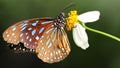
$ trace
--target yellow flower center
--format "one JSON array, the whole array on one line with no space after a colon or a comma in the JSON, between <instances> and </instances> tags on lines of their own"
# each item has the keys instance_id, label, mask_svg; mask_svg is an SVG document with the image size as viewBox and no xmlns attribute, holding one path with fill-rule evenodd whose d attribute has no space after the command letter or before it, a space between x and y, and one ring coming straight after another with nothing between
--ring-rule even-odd
<instances>
[{"instance_id":1,"label":"yellow flower center","mask_svg":"<svg viewBox=\"0 0 120 68\"><path fill-rule=\"evenodd\" d=\"M77 23L78 19L77 11L76 10L70 11L70 13L68 13L68 16L70 17L66 18L66 26L67 30L71 30L72 27L74 27L74 24Z\"/></svg>"}]
</instances>

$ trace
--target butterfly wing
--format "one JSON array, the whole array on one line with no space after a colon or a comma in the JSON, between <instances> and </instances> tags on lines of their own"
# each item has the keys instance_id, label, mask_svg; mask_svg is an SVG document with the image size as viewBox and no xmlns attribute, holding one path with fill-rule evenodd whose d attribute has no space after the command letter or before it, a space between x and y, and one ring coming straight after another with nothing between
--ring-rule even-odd
<instances>
[{"instance_id":1,"label":"butterfly wing","mask_svg":"<svg viewBox=\"0 0 120 68\"><path fill-rule=\"evenodd\" d=\"M48 27L45 32L44 32L42 36L39 40L38 45L36 49L36 51L38 58L45 62L50 63L58 62L64 59L66 58L64 57L67 57L70 52L70 46L67 35L66 34L66 33L63 28L60 28L60 29L56 27L52 26L50 27Z\"/></svg>"},{"instance_id":2,"label":"butterfly wing","mask_svg":"<svg viewBox=\"0 0 120 68\"><path fill-rule=\"evenodd\" d=\"M35 18L33 19L27 20L19 22L9 27L3 34L3 36L4 40L8 42L8 43L12 43L16 45L20 42L24 43L24 46L31 49L35 49L37 45L37 41L39 40L43 33L46 29L48 27L52 24L54 23L50 23L54 21L53 20L52 18Z\"/></svg>"},{"instance_id":3,"label":"butterfly wing","mask_svg":"<svg viewBox=\"0 0 120 68\"><path fill-rule=\"evenodd\" d=\"M12 43L17 44L20 42L19 37L21 32L20 31L20 27L22 23L25 23L23 22L19 22L15 24L14 25L9 27L8 29L3 32L3 36L4 40L8 42L8 43Z\"/></svg>"},{"instance_id":4,"label":"butterfly wing","mask_svg":"<svg viewBox=\"0 0 120 68\"><path fill-rule=\"evenodd\" d=\"M58 28L54 26L54 19L50 18L51 19L47 18L36 18L32 19L23 21L17 23L12 26L9 27L3 34L3 36L4 40L8 42L9 43L14 43L12 44L16 45L20 42L21 42L25 45L24 46L30 49L36 49L36 52L39 58L45 62L50 63L58 62L64 59L69 54L70 50L70 46L67 35L64 29L63 30L63 26L62 28Z\"/></svg>"}]
</instances>

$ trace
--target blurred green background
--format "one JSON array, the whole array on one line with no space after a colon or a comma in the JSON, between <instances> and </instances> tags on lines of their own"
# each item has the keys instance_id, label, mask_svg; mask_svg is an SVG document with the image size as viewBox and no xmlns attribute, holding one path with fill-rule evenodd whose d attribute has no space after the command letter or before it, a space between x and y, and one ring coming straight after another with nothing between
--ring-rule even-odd
<instances>
[{"instance_id":1,"label":"blurred green background","mask_svg":"<svg viewBox=\"0 0 120 68\"><path fill-rule=\"evenodd\" d=\"M120 0L0 0L0 68L43 68L86 68L120 68L120 43L116 41L101 35L88 31L87 31L89 38L89 42L90 46L87 50L83 50L75 45L71 36L72 36L72 33L67 31L68 36L71 44L71 50L72 50L69 56L64 60L58 63L50 64L44 63L40 60L39 60L35 54L19 54L13 53L6 49L7 44L6 43L3 39L2 36L3 31L11 25L15 23L16 22L23 20L39 17L56 17L56 15L60 13L65 6L72 2L75 2L76 4L77 5L72 7L65 10L66 15L70 10L77 9L79 14L89 11L94 10L99 10L101 13L100 20L91 24L86 24L87 26L104 31L115 35L119 37L120 37Z\"/></svg>"}]
</instances>

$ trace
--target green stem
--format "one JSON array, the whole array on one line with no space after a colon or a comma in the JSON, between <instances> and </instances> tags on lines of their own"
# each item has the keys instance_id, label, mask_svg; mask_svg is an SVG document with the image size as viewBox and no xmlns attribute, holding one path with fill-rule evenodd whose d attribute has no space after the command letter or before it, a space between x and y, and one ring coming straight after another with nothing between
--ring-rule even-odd
<instances>
[{"instance_id":1,"label":"green stem","mask_svg":"<svg viewBox=\"0 0 120 68\"><path fill-rule=\"evenodd\" d=\"M120 38L117 37L113 35L106 33L102 31L101 31L88 27L83 23L79 21L80 24L85 28L90 31L103 35L113 39L120 42Z\"/></svg>"}]
</instances>

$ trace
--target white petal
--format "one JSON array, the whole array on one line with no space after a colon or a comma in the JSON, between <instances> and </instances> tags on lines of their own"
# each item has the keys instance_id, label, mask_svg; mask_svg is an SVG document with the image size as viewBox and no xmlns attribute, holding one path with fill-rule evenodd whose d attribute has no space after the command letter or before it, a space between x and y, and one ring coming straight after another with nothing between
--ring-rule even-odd
<instances>
[{"instance_id":1,"label":"white petal","mask_svg":"<svg viewBox=\"0 0 120 68\"><path fill-rule=\"evenodd\" d=\"M98 11L90 11L79 15L78 18L81 22L85 23L89 22L93 22L99 20L100 12Z\"/></svg>"},{"instance_id":2,"label":"white petal","mask_svg":"<svg viewBox=\"0 0 120 68\"><path fill-rule=\"evenodd\" d=\"M73 39L77 46L78 46L85 50L85 49L89 47L88 41L88 37L85 31L85 28L84 28L78 23L77 22L74 26L73 31Z\"/></svg>"}]
</instances>

